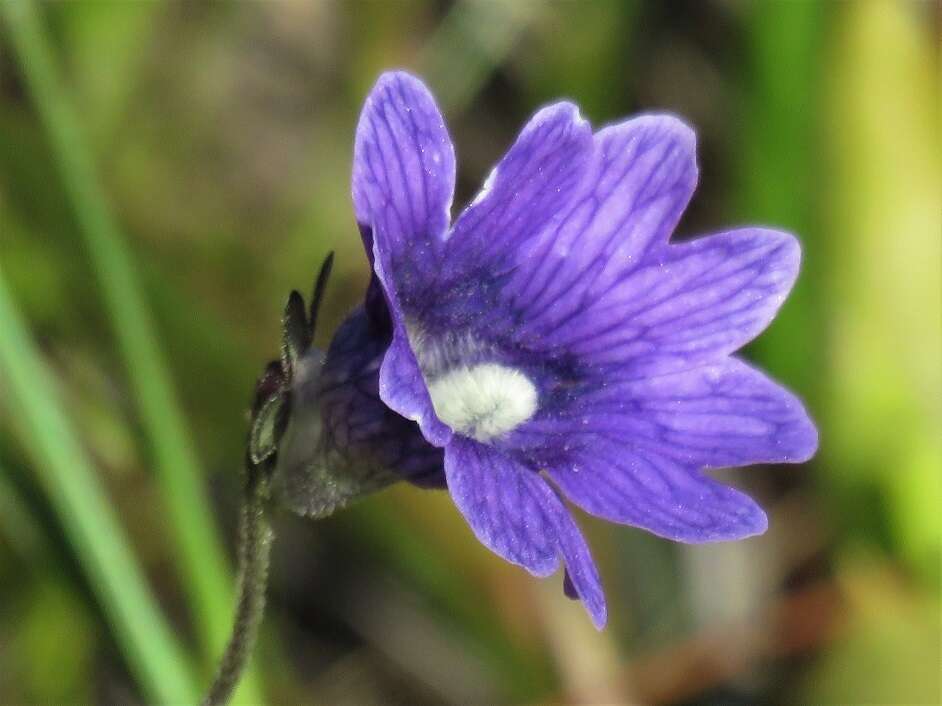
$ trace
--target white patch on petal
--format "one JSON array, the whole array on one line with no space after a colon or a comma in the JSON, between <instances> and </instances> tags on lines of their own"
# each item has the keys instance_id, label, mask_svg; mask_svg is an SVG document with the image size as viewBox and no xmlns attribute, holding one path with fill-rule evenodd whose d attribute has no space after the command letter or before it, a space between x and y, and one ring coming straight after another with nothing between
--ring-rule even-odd
<instances>
[{"instance_id":1,"label":"white patch on petal","mask_svg":"<svg viewBox=\"0 0 942 706\"><path fill-rule=\"evenodd\" d=\"M433 378L427 387L437 416L456 432L483 442L508 433L532 417L537 409L538 397L536 388L527 376L517 369L494 363L480 363L466 367L453 368Z\"/></svg>"},{"instance_id":2,"label":"white patch on petal","mask_svg":"<svg viewBox=\"0 0 942 706\"><path fill-rule=\"evenodd\" d=\"M434 410L439 419L458 433L484 442L510 432L533 416L538 406L538 392L532 381L519 369L492 361L496 352L483 344L467 331L451 332L441 336L431 337L416 320L406 319L406 332L428 389Z\"/></svg>"}]
</instances>

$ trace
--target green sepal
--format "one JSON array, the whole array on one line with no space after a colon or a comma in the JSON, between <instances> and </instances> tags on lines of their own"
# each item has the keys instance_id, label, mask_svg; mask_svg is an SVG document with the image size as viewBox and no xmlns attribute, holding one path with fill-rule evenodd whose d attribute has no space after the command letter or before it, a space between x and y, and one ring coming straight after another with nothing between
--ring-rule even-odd
<instances>
[{"instance_id":1,"label":"green sepal","mask_svg":"<svg viewBox=\"0 0 942 706\"><path fill-rule=\"evenodd\" d=\"M278 443L287 423L287 406L284 394L280 390L264 402L253 420L249 440L249 456L252 463L258 465L273 456L277 450Z\"/></svg>"},{"instance_id":2,"label":"green sepal","mask_svg":"<svg viewBox=\"0 0 942 706\"><path fill-rule=\"evenodd\" d=\"M318 316L320 307L333 265L334 255L333 251L330 251L323 262L316 279L312 292L310 302L308 322L312 337L316 329Z\"/></svg>"},{"instance_id":3,"label":"green sepal","mask_svg":"<svg viewBox=\"0 0 942 706\"><path fill-rule=\"evenodd\" d=\"M284 370L288 372L290 378L296 366L297 361L308 349L312 342L312 334L307 316L304 300L300 293L295 290L290 293L286 303L282 323L282 361Z\"/></svg>"},{"instance_id":4,"label":"green sepal","mask_svg":"<svg viewBox=\"0 0 942 706\"><path fill-rule=\"evenodd\" d=\"M279 506L287 509L298 515L312 519L322 519L358 500L401 480L401 476L369 459L347 459L334 454L326 454L322 457L312 459L305 465L290 467L278 466L278 472L273 475L271 491Z\"/></svg>"}]
</instances>

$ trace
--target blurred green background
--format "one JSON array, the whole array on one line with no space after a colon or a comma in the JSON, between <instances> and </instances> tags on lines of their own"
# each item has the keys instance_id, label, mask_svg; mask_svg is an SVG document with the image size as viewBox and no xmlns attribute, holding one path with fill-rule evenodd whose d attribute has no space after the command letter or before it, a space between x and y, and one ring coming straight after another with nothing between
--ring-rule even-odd
<instances>
[{"instance_id":1,"label":"blurred green background","mask_svg":"<svg viewBox=\"0 0 942 706\"><path fill-rule=\"evenodd\" d=\"M746 469L721 475L760 498L772 518L768 535L735 544L686 547L580 516L606 583L611 625L598 634L578 605L563 598L559 577L541 583L495 557L477 543L445 494L400 485L319 524L279 515L269 607L253 672L236 696L239 703L384 704L601 703L708 704L934 704L940 702L940 529L942 525L942 256L938 4L927 2L607 2L26 3L0 0L0 704L192 702L208 682L229 626L233 595L232 558L248 400L257 372L277 352L279 311L290 288L308 289L319 260L332 248L338 255L319 342L363 296L368 267L353 223L348 189L353 133L362 99L381 70L403 66L423 76L440 98L459 152L459 203L470 196L530 113L559 96L574 99L597 125L646 109L680 113L698 129L701 186L678 232L683 236L753 222L798 232L804 244L804 274L778 319L746 354L804 397L821 428L822 450L809 465Z\"/></svg>"}]
</instances>

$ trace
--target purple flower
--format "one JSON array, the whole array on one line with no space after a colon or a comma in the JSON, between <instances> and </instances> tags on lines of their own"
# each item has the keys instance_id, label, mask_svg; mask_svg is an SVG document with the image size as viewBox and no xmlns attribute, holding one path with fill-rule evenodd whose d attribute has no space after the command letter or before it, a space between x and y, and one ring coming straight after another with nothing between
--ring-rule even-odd
<instances>
[{"instance_id":1,"label":"purple flower","mask_svg":"<svg viewBox=\"0 0 942 706\"><path fill-rule=\"evenodd\" d=\"M674 245L667 242L696 186L695 137L690 128L670 115L643 115L594 132L572 103L560 102L536 112L471 204L451 223L456 157L442 117L426 86L406 73L383 74L366 101L356 134L352 187L356 216L376 274L367 308L377 317L388 316L393 333L379 371L379 395L386 405L417 424L430 444L443 449L448 491L481 543L537 576L549 576L565 561L567 593L582 599L597 628L606 622L606 607L598 573L585 541L561 497L594 515L686 543L731 540L762 533L767 527L766 515L751 498L706 476L705 469L765 462L802 462L814 455L818 433L798 399L731 354L764 330L782 304L797 275L801 250L793 235L762 228L744 228Z\"/></svg>"}]
</instances>

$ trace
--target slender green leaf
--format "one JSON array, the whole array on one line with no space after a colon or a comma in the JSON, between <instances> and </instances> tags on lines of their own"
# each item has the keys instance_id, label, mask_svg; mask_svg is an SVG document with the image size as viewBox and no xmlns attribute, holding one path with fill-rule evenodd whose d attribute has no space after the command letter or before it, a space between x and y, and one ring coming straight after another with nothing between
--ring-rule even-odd
<instances>
[{"instance_id":1,"label":"slender green leaf","mask_svg":"<svg viewBox=\"0 0 942 706\"><path fill-rule=\"evenodd\" d=\"M773 2L748 5L748 60L743 77L744 92L742 140L733 145L740 160L733 207L735 221L779 227L794 232L803 243L802 274L774 324L752 346L753 353L778 377L807 396L813 393L820 348L814 345L820 334L815 274L822 262L814 220L816 167L812 148L816 126L816 105L825 8L820 2Z\"/></svg>"},{"instance_id":2,"label":"slender green leaf","mask_svg":"<svg viewBox=\"0 0 942 706\"><path fill-rule=\"evenodd\" d=\"M123 651L130 667L150 699L162 703L193 702L195 693L184 655L160 614L122 529L111 508L94 470L57 400L52 379L30 339L11 298L0 270L0 372L11 395L11 406L20 417L38 477L50 500Z\"/></svg>"}]
</instances>

